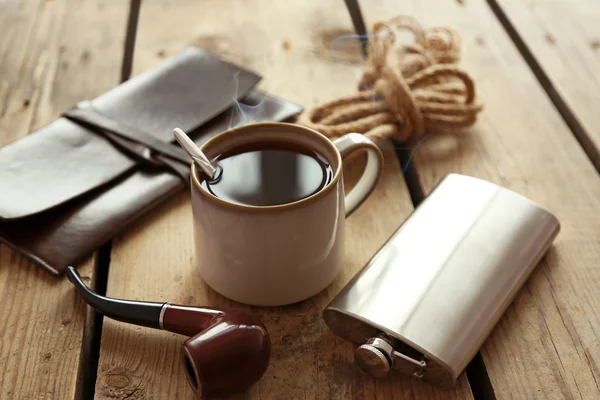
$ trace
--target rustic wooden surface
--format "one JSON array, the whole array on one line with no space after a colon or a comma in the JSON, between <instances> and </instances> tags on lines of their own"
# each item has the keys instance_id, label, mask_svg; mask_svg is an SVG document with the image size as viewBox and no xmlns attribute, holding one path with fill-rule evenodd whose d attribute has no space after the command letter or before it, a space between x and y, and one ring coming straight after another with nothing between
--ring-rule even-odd
<instances>
[{"instance_id":1,"label":"rustic wooden surface","mask_svg":"<svg viewBox=\"0 0 600 400\"><path fill-rule=\"evenodd\" d=\"M190 44L198 45L262 74L264 79L260 86L264 89L306 106L353 91L361 62L360 48L355 40L345 40L335 43L336 38L353 33L349 15L341 4L296 1L280 2L271 0L246 3L236 1L180 2L176 8L164 1L145 2L141 11L133 72L145 70ZM329 332L320 315L326 304L377 250L413 209L392 145L385 142L386 163L384 177L374 194L347 221L347 255L344 270L333 285L312 299L289 307L256 309L265 322L273 340L273 358L265 376L246 396L250 398L273 399L310 398L314 399L383 398L471 398L468 384L464 376L455 392L446 393L414 380L396 377L374 383L353 364L353 345L336 337ZM188 194L183 194L170 202L113 243L112 256L107 293L113 296L197 304L239 306L213 292L202 282L193 264L191 212ZM103 334L97 388L97 398L192 398L180 364L178 347L183 341L182 337L106 321ZM345 171L351 175L360 172L361 164ZM180 29L156 21L176 21Z\"/></svg>"},{"instance_id":2,"label":"rustic wooden surface","mask_svg":"<svg viewBox=\"0 0 600 400\"><path fill-rule=\"evenodd\" d=\"M485 3L472 1L446 2L415 0L412 5L404 4L404 12L413 15L426 25L433 24L452 27L462 34L465 47L463 65L475 78L485 109L477 125L465 133L428 138L416 149L415 163L426 193L449 172L461 173L486 179L521 193L555 213L562 225L562 230L553 246L481 350L495 395L500 399L542 398L547 399L579 398L588 399L600 398L600 296L600 271L598 265L600 251L600 179L592 164L562 119L490 9ZM391 0L377 5L369 3L363 11L369 24L394 12L397 3ZM429 10L435 5L437 12L433 15Z\"/></svg>"},{"instance_id":3,"label":"rustic wooden surface","mask_svg":"<svg viewBox=\"0 0 600 400\"><path fill-rule=\"evenodd\" d=\"M77 1L23 1L9 0L0 2L0 145L10 142L46 124L78 101L98 95L118 83L127 6L110 1L83 2ZM86 317L86 308L67 280L60 280L11 251L4 244L0 247L0 399L71 399L75 395ZM79 267L79 271L88 283L92 280L92 258Z\"/></svg>"},{"instance_id":4,"label":"rustic wooden surface","mask_svg":"<svg viewBox=\"0 0 600 400\"><path fill-rule=\"evenodd\" d=\"M600 85L600 4L593 0L556 0L552 1L538 0L496 0L498 8L506 16L509 23L522 41L535 60L547 80L548 93L558 100L557 106L566 116L596 167L600 172L600 115L597 111L600 104L598 97Z\"/></svg>"},{"instance_id":5,"label":"rustic wooden surface","mask_svg":"<svg viewBox=\"0 0 600 400\"><path fill-rule=\"evenodd\" d=\"M474 75L485 109L475 128L427 138L414 150L414 161L425 194L448 172L459 172L493 181L527 196L557 214L563 227L554 245L482 348L483 367L473 375L475 398L493 392L497 399L538 398L543 399L600 398L599 283L600 237L600 179L589 158L598 163L599 139L594 105L597 92L598 6L590 0L571 1L459 0L453 2L380 0L361 3L367 24L402 13L414 16L428 26L450 26L463 34L463 66ZM149 68L191 43L263 74L262 88L307 106L353 92L363 59L343 2L318 2L261 0L250 3L231 0L185 1L148 0L143 3L134 62L134 74ZM119 83L129 2L57 0L53 1L0 0L0 146L44 125L81 99L93 97ZM374 195L348 219L348 256L344 272L329 288L309 301L282 308L253 308L265 321L274 339L273 361L262 381L241 398L335 398L420 399L473 398L464 374L455 392L443 392L402 376L374 382L356 369L352 359L353 346L328 333L319 312L413 210L392 146L385 142L386 172ZM66 280L58 280L0 244L0 399L42 398L55 399L82 398L80 373L93 369L82 352L91 329L85 307ZM188 194L182 193L149 215L113 242L107 294L118 297L238 307L206 287L193 267L191 216ZM105 320L96 390L96 399L139 399L192 398L179 359L180 336ZM360 159L344 170L349 183L360 173ZM80 267L80 272L91 281L93 268L91 259ZM588 157L573 136L575 132L587 152ZM490 388L482 381L489 374Z\"/></svg>"}]
</instances>

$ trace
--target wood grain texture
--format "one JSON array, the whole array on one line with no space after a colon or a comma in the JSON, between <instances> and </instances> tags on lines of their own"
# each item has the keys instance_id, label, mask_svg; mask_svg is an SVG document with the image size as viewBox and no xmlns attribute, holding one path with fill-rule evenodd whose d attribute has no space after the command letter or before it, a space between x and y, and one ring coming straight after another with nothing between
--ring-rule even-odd
<instances>
[{"instance_id":1,"label":"wood grain texture","mask_svg":"<svg viewBox=\"0 0 600 400\"><path fill-rule=\"evenodd\" d=\"M599 172L600 170L600 115L597 111L600 104L598 97L600 90L600 27L598 23L600 16L600 4L593 0L555 0L551 1L529 0L525 1L505 0L495 0L495 3L506 17L544 74L547 81L544 85L551 95L557 99L556 105L567 120Z\"/></svg>"},{"instance_id":2,"label":"wood grain texture","mask_svg":"<svg viewBox=\"0 0 600 400\"><path fill-rule=\"evenodd\" d=\"M0 145L6 144L50 122L78 101L98 95L118 83L122 44L127 7L110 1L25 1L9 0L0 2ZM5 246L0 244L0 380L0 399L72 399L75 393L86 317L86 307L66 279L58 279L39 267L34 265ZM78 268L88 285L92 278L92 258Z\"/></svg>"},{"instance_id":3,"label":"wood grain texture","mask_svg":"<svg viewBox=\"0 0 600 400\"><path fill-rule=\"evenodd\" d=\"M474 1L446 2L416 0L400 7L392 0L376 3L362 2L368 23L400 13L412 14L427 26L450 26L462 34L464 47L462 64L474 77L485 108L476 126L463 132L451 132L437 136L431 135L416 148L414 160L425 191L429 192L447 173L454 172L479 177L497 183L524 195L555 213L563 227L554 244L482 348L482 356L496 396L500 399L564 399L576 398L591 399L600 397L600 270L597 265L600 258L600 184L599 175L486 3Z\"/></svg>"},{"instance_id":4,"label":"wood grain texture","mask_svg":"<svg viewBox=\"0 0 600 400\"><path fill-rule=\"evenodd\" d=\"M342 2L319 2L262 0L251 2L215 1L183 1L175 4L167 1L149 1L142 4L134 68L137 74L190 44L195 44L260 73L264 78L260 86L268 91L307 106L354 91L362 60L359 42L347 36L352 35L351 21ZM373 195L349 218L347 226L347 254L343 272L331 286L312 299L286 307L254 309L262 318L272 336L273 352L270 366L262 380L242 397L268 399L394 399L409 398L426 399L471 398L470 388L463 378L455 392L444 392L412 379L395 376L375 382L358 369L353 360L354 346L330 334L321 317L321 311L329 301L380 247L411 211L412 207L393 148L389 143L383 143L386 162L384 176ZM202 305L237 306L214 292L204 284L194 266L192 216L188 194L182 194L162 207L114 242L107 294L114 296ZM167 333L105 321L97 386L97 399L191 398L179 356L179 348L184 338ZM361 161L358 157L345 171L348 181L355 179L361 168Z\"/></svg>"}]
</instances>

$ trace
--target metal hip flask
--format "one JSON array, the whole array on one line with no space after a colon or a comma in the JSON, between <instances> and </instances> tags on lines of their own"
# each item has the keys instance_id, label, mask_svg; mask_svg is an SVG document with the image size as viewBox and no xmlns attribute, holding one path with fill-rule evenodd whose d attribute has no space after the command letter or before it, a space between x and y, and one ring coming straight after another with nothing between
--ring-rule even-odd
<instances>
[{"instance_id":1,"label":"metal hip flask","mask_svg":"<svg viewBox=\"0 0 600 400\"><path fill-rule=\"evenodd\" d=\"M556 217L521 195L486 181L462 175L453 174L446 176L369 262L326 307L323 314L324 320L333 333L360 345L355 351L355 359L360 368L374 377L383 377L392 369L424 380L440 388L452 388L459 376L476 353L558 233L560 226Z\"/></svg>"}]
</instances>

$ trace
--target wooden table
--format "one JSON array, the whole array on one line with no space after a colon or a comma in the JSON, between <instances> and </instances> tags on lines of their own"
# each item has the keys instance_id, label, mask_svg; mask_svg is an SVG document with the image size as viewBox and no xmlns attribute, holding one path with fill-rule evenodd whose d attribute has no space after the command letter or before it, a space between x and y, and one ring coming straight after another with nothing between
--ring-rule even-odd
<instances>
[{"instance_id":1,"label":"wooden table","mask_svg":"<svg viewBox=\"0 0 600 400\"><path fill-rule=\"evenodd\" d=\"M414 149L407 186L392 144L383 147L386 159L384 177L372 197L348 220L348 251L345 269L329 288L312 299L284 308L253 308L264 320L273 338L273 360L263 380L240 398L283 399L451 399L600 398L600 130L600 26L600 3L594 0L491 0L487 1L384 0L360 3L366 24L401 14L413 15L426 26L450 26L462 33L464 46L462 66L474 75L485 109L475 127L456 134L431 136ZM307 106L353 92L364 61L358 43L348 40L334 47L335 39L355 32L343 2L331 1L148 0L143 3L107 0L0 0L0 145L9 142L47 123L80 100L92 98L193 43L262 74L262 88ZM395 375L377 382L367 378L353 363L353 345L331 335L320 316L321 309L370 258L437 182L450 171L480 177L522 193L556 213L563 226L559 237L459 381L455 391L444 392L415 380ZM66 280L56 278L0 245L0 399L191 399L179 359L180 336L101 319L87 309ZM136 223L78 268L95 288L115 297L225 306L235 305L208 289L193 268L190 196L182 193ZM345 173L352 176L360 166L350 166Z\"/></svg>"}]
</instances>

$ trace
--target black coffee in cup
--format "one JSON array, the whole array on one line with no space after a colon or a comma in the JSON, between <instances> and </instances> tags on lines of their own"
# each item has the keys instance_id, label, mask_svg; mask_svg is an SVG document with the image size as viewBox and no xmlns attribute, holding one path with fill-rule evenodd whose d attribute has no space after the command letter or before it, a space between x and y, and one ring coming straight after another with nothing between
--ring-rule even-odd
<instances>
[{"instance_id":1,"label":"black coffee in cup","mask_svg":"<svg viewBox=\"0 0 600 400\"><path fill-rule=\"evenodd\" d=\"M217 174L213 180L208 180L206 176L201 179L201 185L214 196L233 203L252 206L270 206L291 203L310 196L319 191L332 181L333 175L333 168L323 155L294 143L274 142L258 142L236 147L218 156L215 161L219 168Z\"/></svg>"}]
</instances>

